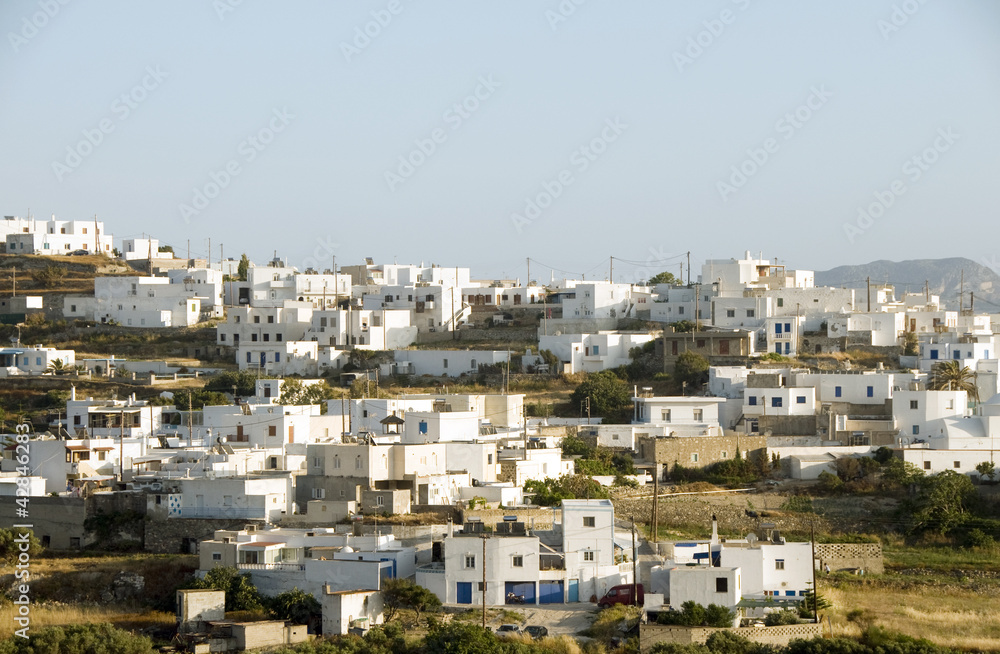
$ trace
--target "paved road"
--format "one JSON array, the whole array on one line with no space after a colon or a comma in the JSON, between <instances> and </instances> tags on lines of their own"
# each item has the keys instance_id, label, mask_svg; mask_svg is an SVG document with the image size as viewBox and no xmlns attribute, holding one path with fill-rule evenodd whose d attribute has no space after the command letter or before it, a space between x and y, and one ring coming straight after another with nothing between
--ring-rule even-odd
<instances>
[{"instance_id":1,"label":"paved road","mask_svg":"<svg viewBox=\"0 0 1000 654\"><path fill-rule=\"evenodd\" d=\"M557 635L562 634L575 635L589 627L599 609L595 605L587 604L552 605L538 606L511 606L506 608L520 612L525 618L517 625L521 628L530 625L538 625L547 627L550 635Z\"/></svg>"}]
</instances>

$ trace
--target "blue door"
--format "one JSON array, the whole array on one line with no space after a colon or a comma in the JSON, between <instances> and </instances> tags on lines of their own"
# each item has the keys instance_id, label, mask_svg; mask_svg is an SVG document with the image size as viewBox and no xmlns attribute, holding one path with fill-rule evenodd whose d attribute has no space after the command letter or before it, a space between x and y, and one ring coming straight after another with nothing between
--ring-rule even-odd
<instances>
[{"instance_id":1,"label":"blue door","mask_svg":"<svg viewBox=\"0 0 1000 654\"><path fill-rule=\"evenodd\" d=\"M512 593L517 596L524 596L524 604L536 604L535 591L535 584L532 582L505 582L505 595Z\"/></svg>"},{"instance_id":2,"label":"blue door","mask_svg":"<svg viewBox=\"0 0 1000 654\"><path fill-rule=\"evenodd\" d=\"M564 588L563 581L541 581L539 584L539 604L550 604L563 603L564 599Z\"/></svg>"},{"instance_id":3,"label":"blue door","mask_svg":"<svg viewBox=\"0 0 1000 654\"><path fill-rule=\"evenodd\" d=\"M574 603L579 601L579 579L570 579L569 581L568 602Z\"/></svg>"},{"instance_id":4,"label":"blue door","mask_svg":"<svg viewBox=\"0 0 1000 654\"><path fill-rule=\"evenodd\" d=\"M457 582L457 603L462 604L472 604L472 582Z\"/></svg>"}]
</instances>

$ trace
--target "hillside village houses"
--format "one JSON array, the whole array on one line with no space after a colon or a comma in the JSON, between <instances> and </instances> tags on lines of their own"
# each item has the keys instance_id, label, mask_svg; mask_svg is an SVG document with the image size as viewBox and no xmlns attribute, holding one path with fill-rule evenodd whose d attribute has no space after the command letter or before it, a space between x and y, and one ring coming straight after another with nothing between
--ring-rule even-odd
<instances>
[{"instance_id":1,"label":"hillside village houses","mask_svg":"<svg viewBox=\"0 0 1000 654\"><path fill-rule=\"evenodd\" d=\"M47 221L6 215L0 223L0 235L4 240L6 253L11 254L65 255L80 251L92 254L105 254L109 256L113 253L113 235L106 232L104 222L95 220L57 220L54 215Z\"/></svg>"}]
</instances>

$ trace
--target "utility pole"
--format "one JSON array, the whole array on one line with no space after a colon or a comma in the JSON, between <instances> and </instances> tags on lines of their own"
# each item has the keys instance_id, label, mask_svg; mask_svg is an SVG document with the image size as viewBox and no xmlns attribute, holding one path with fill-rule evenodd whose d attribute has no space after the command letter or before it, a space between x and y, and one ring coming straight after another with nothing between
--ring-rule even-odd
<instances>
[{"instance_id":1,"label":"utility pole","mask_svg":"<svg viewBox=\"0 0 1000 654\"><path fill-rule=\"evenodd\" d=\"M483 547L482 552L482 618L482 628L486 630L486 588L487 584L486 577L486 535L484 531L482 538L482 543Z\"/></svg>"},{"instance_id":2,"label":"utility pole","mask_svg":"<svg viewBox=\"0 0 1000 654\"><path fill-rule=\"evenodd\" d=\"M810 522L810 532L812 559L812 576L813 604L814 622L819 624L818 607L818 591L816 583L816 570L815 547L815 538L814 523Z\"/></svg>"},{"instance_id":3,"label":"utility pole","mask_svg":"<svg viewBox=\"0 0 1000 654\"><path fill-rule=\"evenodd\" d=\"M964 309L964 268L961 272L960 293L960 316Z\"/></svg>"},{"instance_id":4,"label":"utility pole","mask_svg":"<svg viewBox=\"0 0 1000 654\"><path fill-rule=\"evenodd\" d=\"M651 536L653 544L657 542L658 520L658 467L654 459L653 472L653 490L654 490L652 506L652 525Z\"/></svg>"},{"instance_id":5,"label":"utility pole","mask_svg":"<svg viewBox=\"0 0 1000 654\"><path fill-rule=\"evenodd\" d=\"M120 413L120 444L119 467L119 477L120 483L124 484L124 474L123 470L124 458L124 412L123 409Z\"/></svg>"},{"instance_id":6,"label":"utility pole","mask_svg":"<svg viewBox=\"0 0 1000 654\"><path fill-rule=\"evenodd\" d=\"M531 283L530 268L530 258L526 258L527 270L527 279L526 288L530 287Z\"/></svg>"},{"instance_id":7,"label":"utility pole","mask_svg":"<svg viewBox=\"0 0 1000 654\"><path fill-rule=\"evenodd\" d=\"M100 237L98 224L97 217L96 213L94 217L95 239L95 254L100 254Z\"/></svg>"},{"instance_id":8,"label":"utility pole","mask_svg":"<svg viewBox=\"0 0 1000 654\"><path fill-rule=\"evenodd\" d=\"M925 302L929 302L929 280L925 280Z\"/></svg>"},{"instance_id":9,"label":"utility pole","mask_svg":"<svg viewBox=\"0 0 1000 654\"><path fill-rule=\"evenodd\" d=\"M16 266L12 266L12 297L16 297Z\"/></svg>"},{"instance_id":10,"label":"utility pole","mask_svg":"<svg viewBox=\"0 0 1000 654\"><path fill-rule=\"evenodd\" d=\"M871 282L870 276L866 278L867 290L867 312L870 313L871 311Z\"/></svg>"},{"instance_id":11,"label":"utility pole","mask_svg":"<svg viewBox=\"0 0 1000 654\"><path fill-rule=\"evenodd\" d=\"M188 426L189 432L188 447L191 447L193 443L193 420L192 397L190 390L188 396Z\"/></svg>"},{"instance_id":12,"label":"utility pole","mask_svg":"<svg viewBox=\"0 0 1000 654\"><path fill-rule=\"evenodd\" d=\"M190 239L187 239L187 258L190 263Z\"/></svg>"},{"instance_id":13,"label":"utility pole","mask_svg":"<svg viewBox=\"0 0 1000 654\"><path fill-rule=\"evenodd\" d=\"M694 330L695 332L699 331L700 302L700 285L696 284L695 287L695 313ZM690 277L690 269L689 271L689 279Z\"/></svg>"},{"instance_id":14,"label":"utility pole","mask_svg":"<svg viewBox=\"0 0 1000 654\"><path fill-rule=\"evenodd\" d=\"M636 533L634 515L631 517L632 547L633 577L633 582L631 592L632 605L636 605L636 599L638 579L638 563L637 556Z\"/></svg>"},{"instance_id":15,"label":"utility pole","mask_svg":"<svg viewBox=\"0 0 1000 654\"><path fill-rule=\"evenodd\" d=\"M970 313L974 315L974 291L970 291Z\"/></svg>"},{"instance_id":16,"label":"utility pole","mask_svg":"<svg viewBox=\"0 0 1000 654\"><path fill-rule=\"evenodd\" d=\"M610 257L609 274L609 282L613 284L613 256Z\"/></svg>"},{"instance_id":17,"label":"utility pole","mask_svg":"<svg viewBox=\"0 0 1000 654\"><path fill-rule=\"evenodd\" d=\"M687 254L687 267L688 273L687 278L688 285L692 284L691 283L691 270L690 251L688 251Z\"/></svg>"}]
</instances>

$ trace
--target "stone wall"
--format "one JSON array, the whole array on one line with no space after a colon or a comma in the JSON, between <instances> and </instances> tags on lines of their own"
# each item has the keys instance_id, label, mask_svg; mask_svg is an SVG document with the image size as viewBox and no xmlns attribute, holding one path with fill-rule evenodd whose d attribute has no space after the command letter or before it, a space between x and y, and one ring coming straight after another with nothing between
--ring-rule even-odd
<instances>
[{"instance_id":1,"label":"stone wall","mask_svg":"<svg viewBox=\"0 0 1000 654\"><path fill-rule=\"evenodd\" d=\"M640 625L640 651L647 652L655 645L662 642L681 644L703 644L714 633L728 629L693 627L683 627L651 623ZM792 639L811 639L822 635L822 624L803 624L768 627L747 627L728 630L753 642L780 647L787 646Z\"/></svg>"},{"instance_id":2,"label":"stone wall","mask_svg":"<svg viewBox=\"0 0 1000 654\"><path fill-rule=\"evenodd\" d=\"M834 544L815 544L815 553L818 567L823 571L828 564L832 571L851 569L863 569L866 573L875 574L882 574L884 570L884 563L881 543L836 543Z\"/></svg>"},{"instance_id":3,"label":"stone wall","mask_svg":"<svg viewBox=\"0 0 1000 654\"><path fill-rule=\"evenodd\" d=\"M654 462L671 467L675 464L690 468L702 468L722 460L734 458L737 448L744 456L748 454L756 455L766 453L767 437L760 435L735 434L735 432L722 436L707 436L664 438L637 438L636 446L640 460Z\"/></svg>"},{"instance_id":4,"label":"stone wall","mask_svg":"<svg viewBox=\"0 0 1000 654\"><path fill-rule=\"evenodd\" d=\"M35 535L44 543L48 542L48 547L58 550L78 549L94 542L94 538L86 535L83 524L87 516L87 501L81 498L59 497L32 497L28 507L29 519L19 518L16 514L17 505L14 496L0 498L0 523L7 527L13 524L32 524Z\"/></svg>"},{"instance_id":5,"label":"stone wall","mask_svg":"<svg viewBox=\"0 0 1000 654\"><path fill-rule=\"evenodd\" d=\"M171 518L164 520L149 521L145 525L145 551L152 553L195 553L198 542L212 538L216 530L240 530L251 524L261 528L265 522L242 519L223 519Z\"/></svg>"},{"instance_id":6,"label":"stone wall","mask_svg":"<svg viewBox=\"0 0 1000 654\"><path fill-rule=\"evenodd\" d=\"M816 415L794 416L773 416L763 415L758 417L758 428L761 433L769 432L773 436L809 436L818 434L821 417Z\"/></svg>"},{"instance_id":7,"label":"stone wall","mask_svg":"<svg viewBox=\"0 0 1000 654\"><path fill-rule=\"evenodd\" d=\"M798 347L798 351L801 356L805 356L822 353L824 354L845 352L847 348L847 337L830 337L823 335L808 335L803 337Z\"/></svg>"},{"instance_id":8,"label":"stone wall","mask_svg":"<svg viewBox=\"0 0 1000 654\"><path fill-rule=\"evenodd\" d=\"M505 516L517 516L517 521L522 522L530 529L534 519L534 529L551 530L554 520L558 520L559 508L545 507L530 508L518 507L513 507L509 509L489 509L463 510L459 520L456 524L456 530L470 518L479 519L487 526L493 526L497 523L502 522Z\"/></svg>"},{"instance_id":9,"label":"stone wall","mask_svg":"<svg viewBox=\"0 0 1000 654\"><path fill-rule=\"evenodd\" d=\"M660 526L675 525L699 525L709 529L712 516L716 514L721 534L744 536L751 531L757 532L761 522L774 522L779 531L790 531L808 532L814 518L818 529L826 525L825 519L809 514L760 509L763 503L775 507L787 498L772 496L766 499L759 494L741 493L716 493L700 495L688 495L665 496L661 493L658 503L658 522ZM652 517L652 497L648 496L621 496L612 499L617 517L626 520L633 518L638 522L650 522ZM757 519L747 515L748 501L755 507ZM648 485L644 492L649 493Z\"/></svg>"}]
</instances>

